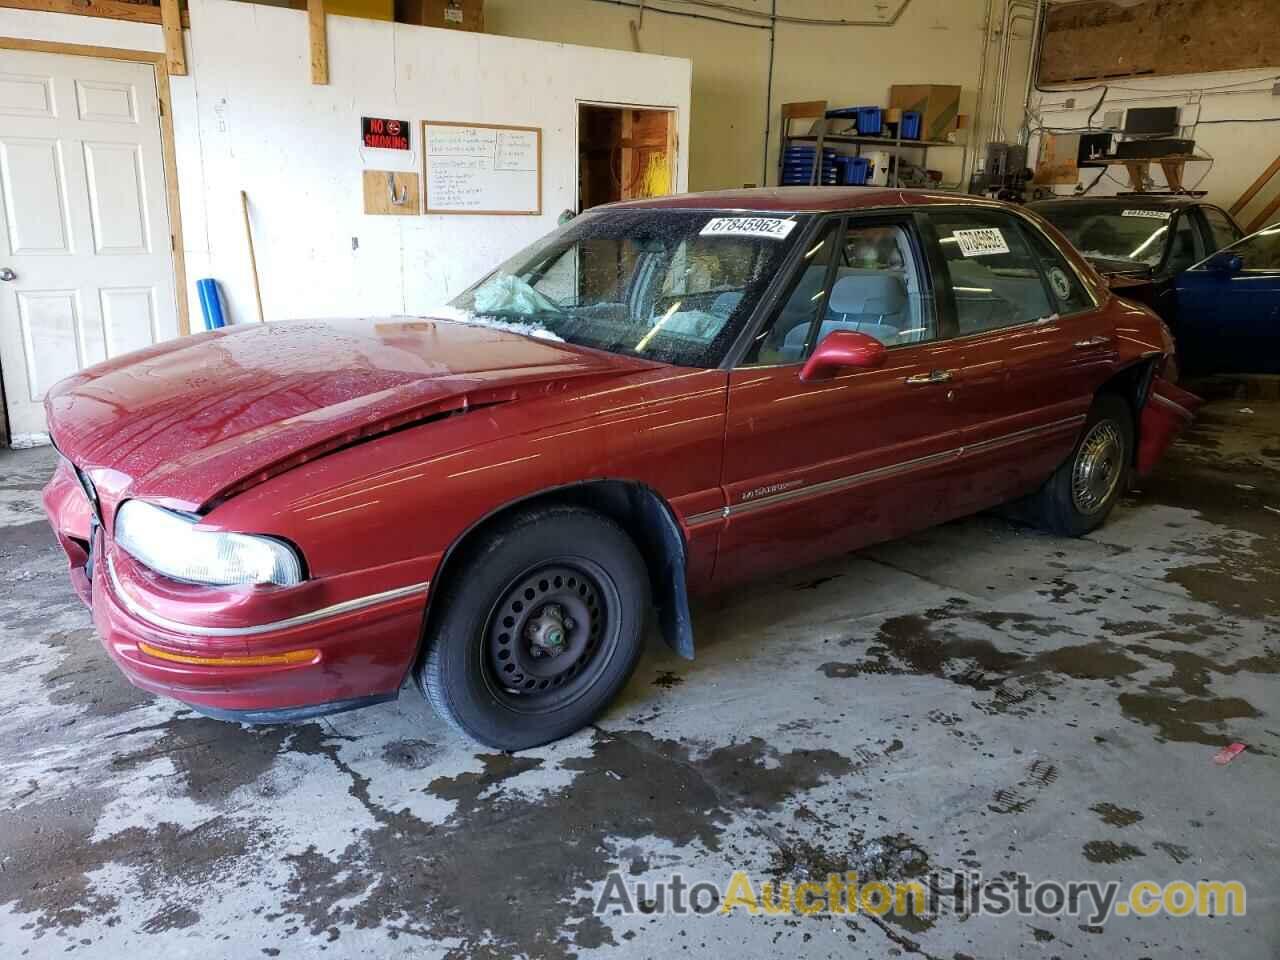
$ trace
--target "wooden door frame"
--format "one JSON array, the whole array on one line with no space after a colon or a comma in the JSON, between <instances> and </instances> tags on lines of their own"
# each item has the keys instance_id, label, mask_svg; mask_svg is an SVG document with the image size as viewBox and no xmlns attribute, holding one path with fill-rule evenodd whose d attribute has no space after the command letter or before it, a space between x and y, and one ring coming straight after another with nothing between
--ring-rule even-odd
<instances>
[{"instance_id":1,"label":"wooden door frame","mask_svg":"<svg viewBox=\"0 0 1280 960\"><path fill-rule=\"evenodd\" d=\"M672 118L669 128L670 160L672 195L680 194L679 169L680 171L679 154L681 147L679 138L680 120L680 108L676 105L668 105L587 99L575 99L574 104L574 129L575 207L580 203L581 175L581 138L582 134L581 121L583 107L609 108L621 111L628 110L645 110L669 113ZM577 210L578 215L585 211Z\"/></svg>"},{"instance_id":2,"label":"wooden door frame","mask_svg":"<svg viewBox=\"0 0 1280 960\"><path fill-rule=\"evenodd\" d=\"M156 92L160 107L160 123L162 158L171 242L171 257L180 336L191 334L175 145L173 126L169 74L164 53L138 50L15 38L0 36L0 49L77 56L108 60L129 61L150 64L154 70ZM0 414L7 417L7 407Z\"/></svg>"}]
</instances>

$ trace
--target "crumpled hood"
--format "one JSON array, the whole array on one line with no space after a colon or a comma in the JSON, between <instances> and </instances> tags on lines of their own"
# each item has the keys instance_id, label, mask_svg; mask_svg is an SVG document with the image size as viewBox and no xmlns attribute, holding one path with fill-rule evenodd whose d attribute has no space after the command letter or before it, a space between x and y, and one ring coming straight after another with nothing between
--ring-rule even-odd
<instances>
[{"instance_id":1,"label":"crumpled hood","mask_svg":"<svg viewBox=\"0 0 1280 960\"><path fill-rule=\"evenodd\" d=\"M90 470L105 497L142 496L191 509L290 464L364 437L476 405L510 401L522 393L539 392L567 379L632 372L652 364L473 325L399 318L391 320L295 321L236 327L167 342L87 369L53 387L46 400L49 429L57 448L77 465Z\"/></svg>"}]
</instances>

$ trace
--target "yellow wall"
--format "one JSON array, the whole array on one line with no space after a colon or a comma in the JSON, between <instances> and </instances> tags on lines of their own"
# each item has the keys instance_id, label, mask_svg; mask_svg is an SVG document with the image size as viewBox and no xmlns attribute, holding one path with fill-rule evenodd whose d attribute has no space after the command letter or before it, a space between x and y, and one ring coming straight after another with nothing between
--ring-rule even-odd
<instances>
[{"instance_id":1,"label":"yellow wall","mask_svg":"<svg viewBox=\"0 0 1280 960\"><path fill-rule=\"evenodd\" d=\"M895 26L814 26L779 22L776 34L773 99L768 109L771 131L767 165L768 182L775 182L779 104L794 100L827 99L835 105L886 104L891 83L935 83L961 85L965 91L961 112L974 112L988 3L984 0L910 0ZM769 30L661 14L649 8L638 36L642 51L689 58L693 63L690 184L694 191L759 183L765 171L764 135L770 38ZM630 23L638 17L636 9L596 0L485 0L486 30L491 33L622 49L634 49ZM875 4L867 0L777 0L780 15L849 19L875 16ZM928 166L943 170L949 181L960 178L961 149L931 152ZM734 4L767 12L770 0L733 0ZM1011 86L1020 112L1022 74ZM711 8L690 6L682 8L715 16ZM996 3L995 16L1000 17L1004 3ZM881 6L895 7L895 0L886 0Z\"/></svg>"}]
</instances>

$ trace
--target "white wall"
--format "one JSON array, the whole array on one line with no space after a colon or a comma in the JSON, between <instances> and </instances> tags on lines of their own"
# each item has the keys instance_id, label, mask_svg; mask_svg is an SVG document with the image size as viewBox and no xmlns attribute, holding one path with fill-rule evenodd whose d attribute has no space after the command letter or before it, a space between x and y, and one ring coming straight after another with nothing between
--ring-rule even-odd
<instances>
[{"instance_id":1,"label":"white wall","mask_svg":"<svg viewBox=\"0 0 1280 960\"><path fill-rule=\"evenodd\" d=\"M221 281L233 320L250 320L255 314L239 194L248 191L266 318L424 312L462 289L497 262L553 228L561 210L576 207L576 101L589 100L676 107L682 145L689 142L691 66L688 60L332 16L328 18L330 85L311 85L306 12L223 0L190 0L191 29L187 34L189 76L171 78L188 284L206 275ZM394 217L363 215L362 169L421 170L420 122L426 119L539 126L543 131L543 215L539 217L441 216ZM159 26L0 9L0 35L147 50L163 49ZM360 143L360 115L407 117L414 125L411 152L365 150ZM688 189L687 151L680 150L677 188ZM193 330L200 326L198 299L190 292Z\"/></svg>"},{"instance_id":2,"label":"white wall","mask_svg":"<svg viewBox=\"0 0 1280 960\"><path fill-rule=\"evenodd\" d=\"M1164 77L1142 77L1119 79L1112 83L1092 125L1102 127L1104 112L1135 107L1179 106L1184 136L1196 140L1199 151L1215 158L1213 163L1188 163L1183 184L1208 191L1209 199L1228 208L1280 153L1280 122L1256 122L1280 117L1280 98L1271 92L1279 70L1257 70ZM1030 111L1047 128L1083 128L1103 91L1103 86L1084 85L1035 92ZM1125 167L1116 167L1089 194L1105 196L1130 189ZM1246 210L1241 219L1245 224L1274 193L1274 187ZM1152 164L1151 176L1163 189L1164 179L1158 164ZM1080 173L1086 187L1097 174L1096 169L1086 168ZM1057 192L1072 193L1072 186L1060 186ZM1038 149L1038 138L1032 142L1033 157ZM1068 108L1065 102L1073 98L1076 106Z\"/></svg>"}]
</instances>

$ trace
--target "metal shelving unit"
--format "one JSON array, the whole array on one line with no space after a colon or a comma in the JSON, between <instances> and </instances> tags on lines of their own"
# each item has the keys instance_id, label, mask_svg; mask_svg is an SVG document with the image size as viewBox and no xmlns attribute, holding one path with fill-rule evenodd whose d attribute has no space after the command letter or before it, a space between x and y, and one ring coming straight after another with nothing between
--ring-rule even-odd
<instances>
[{"instance_id":1,"label":"metal shelving unit","mask_svg":"<svg viewBox=\"0 0 1280 960\"><path fill-rule=\"evenodd\" d=\"M814 156L809 185L817 185L820 181L824 145L838 144L855 146L857 155L862 156L862 146L872 146L897 152L905 149L920 151L921 166L927 166L928 150L938 148L963 148L966 144L947 141L930 141L914 139L905 139L900 136L901 124L898 125L899 135L895 137L836 134L828 132L831 120L826 116L828 101L809 101L797 103L783 103L782 108L782 124L778 160L778 181L782 182L786 153L789 146L796 143L814 143ZM795 135L790 134L791 121L809 119L817 121L817 132ZM895 163L888 186L869 185L880 189L899 187L899 168Z\"/></svg>"}]
</instances>

